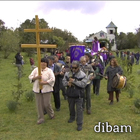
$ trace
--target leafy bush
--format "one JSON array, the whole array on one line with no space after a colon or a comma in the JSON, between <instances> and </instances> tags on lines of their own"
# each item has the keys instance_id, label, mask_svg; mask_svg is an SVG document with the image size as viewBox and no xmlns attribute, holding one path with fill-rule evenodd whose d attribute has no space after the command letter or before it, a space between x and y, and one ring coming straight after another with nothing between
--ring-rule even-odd
<instances>
[{"instance_id":1,"label":"leafy bush","mask_svg":"<svg viewBox=\"0 0 140 140\"><path fill-rule=\"evenodd\" d=\"M136 99L134 102L135 107L139 109L140 111L140 99Z\"/></svg>"},{"instance_id":2,"label":"leafy bush","mask_svg":"<svg viewBox=\"0 0 140 140\"><path fill-rule=\"evenodd\" d=\"M138 69L137 74L140 75L140 70L139 71Z\"/></svg>"},{"instance_id":3,"label":"leafy bush","mask_svg":"<svg viewBox=\"0 0 140 140\"><path fill-rule=\"evenodd\" d=\"M34 95L33 91L28 91L30 92L26 92L25 97L27 101L33 101L34 99Z\"/></svg>"},{"instance_id":4,"label":"leafy bush","mask_svg":"<svg viewBox=\"0 0 140 140\"><path fill-rule=\"evenodd\" d=\"M134 102L134 105L137 110L135 110L135 113L140 113L140 99L136 99Z\"/></svg>"},{"instance_id":5,"label":"leafy bush","mask_svg":"<svg viewBox=\"0 0 140 140\"><path fill-rule=\"evenodd\" d=\"M135 91L132 89L131 89L127 92L129 93L129 97L132 98L134 94Z\"/></svg>"},{"instance_id":6,"label":"leafy bush","mask_svg":"<svg viewBox=\"0 0 140 140\"><path fill-rule=\"evenodd\" d=\"M16 77L17 80L17 84L15 84L16 83L14 80L14 85L13 84L14 87L12 91L10 92L12 92L13 100L12 102L12 100L8 101L7 106L10 111L13 112L17 109L17 105L20 104L19 101L20 98L23 93L24 92L27 90L23 90L21 79L25 74L23 74L22 68L21 71L19 71Z\"/></svg>"},{"instance_id":7,"label":"leafy bush","mask_svg":"<svg viewBox=\"0 0 140 140\"><path fill-rule=\"evenodd\" d=\"M15 101L11 100L7 102L7 106L9 110L9 111L14 112L16 111L18 103Z\"/></svg>"}]
</instances>

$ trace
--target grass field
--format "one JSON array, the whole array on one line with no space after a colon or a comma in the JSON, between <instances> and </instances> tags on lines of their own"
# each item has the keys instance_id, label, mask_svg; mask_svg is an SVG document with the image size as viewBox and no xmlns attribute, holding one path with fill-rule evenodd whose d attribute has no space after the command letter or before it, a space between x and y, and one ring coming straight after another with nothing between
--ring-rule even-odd
<instances>
[{"instance_id":1,"label":"grass field","mask_svg":"<svg viewBox=\"0 0 140 140\"><path fill-rule=\"evenodd\" d=\"M22 95L19 101L21 103L18 109L15 113L10 113L6 105L7 101L12 99L12 90L16 90L13 85L17 82L16 78L17 68L12 64L14 59L14 54L10 55L9 59L2 59L2 55L0 54L1 58L0 65L0 140L140 140L140 114L134 112L134 101L136 98L140 98L140 92L138 86L140 83L139 76L136 72L140 69L140 65L134 65L133 70L133 74L135 77L135 92L133 98L129 98L129 94L123 91L120 95L120 101L118 104L115 99L114 105L110 106L108 99L108 95L106 92L106 87L107 81L103 79L101 82L100 96L97 96L91 93L92 105L92 114L88 115L84 111L84 117L83 130L79 132L76 129L76 121L71 124L67 123L69 116L68 104L66 100L63 99L62 92L61 95L61 110L58 112L55 111L55 119L51 121L47 115L45 117L45 123L40 125L36 125L37 118L37 114L36 110L35 101L31 102L27 102L25 96L26 92ZM120 132L116 133L112 132L109 133L105 132L100 132L98 133L94 131L94 128L99 122L103 123L107 122L112 126L116 125L120 126L121 125L130 125L132 129L132 132ZM23 88L28 91L32 91L32 84L30 84L28 77L31 71L30 69L29 58L23 54L26 63L24 65L24 72L26 75L21 79ZM52 103L53 109L55 109L53 99L52 95Z\"/></svg>"}]
</instances>

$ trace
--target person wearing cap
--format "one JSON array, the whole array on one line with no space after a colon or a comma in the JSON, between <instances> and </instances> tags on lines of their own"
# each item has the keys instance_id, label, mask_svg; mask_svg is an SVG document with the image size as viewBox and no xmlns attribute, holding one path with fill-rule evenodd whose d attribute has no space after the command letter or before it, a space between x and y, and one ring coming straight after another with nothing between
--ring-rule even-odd
<instances>
[{"instance_id":1,"label":"person wearing cap","mask_svg":"<svg viewBox=\"0 0 140 140\"><path fill-rule=\"evenodd\" d=\"M28 78L29 78L30 82L33 83L33 91L35 94L36 104L38 116L38 119L37 124L41 124L44 123L45 119L44 121L44 110L46 110L48 115L49 115L50 119L53 119L54 117L54 112L52 108L51 101L51 96L53 91L53 87L55 82L55 77L51 69L49 68L48 67L48 60L46 58L42 58L41 61L41 75L38 75L38 68L36 67L31 73ZM40 89L40 84L42 87L42 89Z\"/></svg>"},{"instance_id":2,"label":"person wearing cap","mask_svg":"<svg viewBox=\"0 0 140 140\"><path fill-rule=\"evenodd\" d=\"M72 61L72 64L71 71L65 73L64 77L62 83L63 81L63 85L67 87L68 104L69 104L70 117L68 121L68 123L71 123L75 121L76 118L77 127L77 131L81 131L82 130L83 120L83 109L82 104L83 106L84 89L86 87L88 80L87 76L86 75L83 71L80 70L80 63L77 61Z\"/></svg>"},{"instance_id":3,"label":"person wearing cap","mask_svg":"<svg viewBox=\"0 0 140 140\"><path fill-rule=\"evenodd\" d=\"M80 59L80 70L82 70L87 76L89 80L85 88L85 92L83 100L83 111L85 107L86 104L86 110L87 114L91 114L91 85L92 81L95 76L95 73L93 69L91 64L87 64L86 61L86 57L84 56L83 55Z\"/></svg>"}]
</instances>

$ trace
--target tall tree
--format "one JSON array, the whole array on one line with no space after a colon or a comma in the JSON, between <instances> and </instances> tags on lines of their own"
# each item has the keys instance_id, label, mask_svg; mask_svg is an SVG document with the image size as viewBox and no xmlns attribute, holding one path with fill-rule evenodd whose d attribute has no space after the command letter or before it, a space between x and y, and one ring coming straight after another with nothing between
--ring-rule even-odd
<instances>
[{"instance_id":1,"label":"tall tree","mask_svg":"<svg viewBox=\"0 0 140 140\"><path fill-rule=\"evenodd\" d=\"M136 35L138 47L140 48L140 27L136 29Z\"/></svg>"},{"instance_id":2,"label":"tall tree","mask_svg":"<svg viewBox=\"0 0 140 140\"><path fill-rule=\"evenodd\" d=\"M62 31L62 30L55 27L52 27L52 32L46 32L40 33L40 41L45 42L47 42L49 44L53 44L57 43L55 42L56 40L59 45L59 48L63 50L65 50L69 45L69 43L77 43L78 41L78 39L72 35L72 33L67 31L67 30ZM25 34L24 29L34 29L35 27L35 18L34 18L31 20L27 19L24 23L21 24L19 28L18 27L20 38L21 36L20 44L32 44L36 43L36 40L35 33L28 33L28 32L26 33ZM39 22L40 28L51 28L48 25L48 24L44 19L40 19ZM34 49L22 49L22 50L27 52L28 54L28 56L32 54L32 51L36 50Z\"/></svg>"},{"instance_id":3,"label":"tall tree","mask_svg":"<svg viewBox=\"0 0 140 140\"><path fill-rule=\"evenodd\" d=\"M35 29L35 19L33 18L32 20L28 20L30 19L25 20L25 22L21 24L19 28L18 27L20 38L20 44L35 44L36 42L36 38L35 33L29 32L24 32L24 29ZM34 48L28 49L24 49L26 48L23 49L21 50L27 52L27 55L29 56L33 55L31 54L36 50Z\"/></svg>"},{"instance_id":4,"label":"tall tree","mask_svg":"<svg viewBox=\"0 0 140 140\"><path fill-rule=\"evenodd\" d=\"M11 53L11 52L16 51L18 50L19 44L19 37L18 36L13 30L9 29L5 31L4 31L0 39L0 46L2 46L1 49L3 51L3 55L5 56L3 56L6 60L8 57Z\"/></svg>"},{"instance_id":5,"label":"tall tree","mask_svg":"<svg viewBox=\"0 0 140 140\"><path fill-rule=\"evenodd\" d=\"M34 18L31 20L27 19L24 23L21 24L19 28L18 28L21 39L20 42L22 44L35 44L36 42L36 34L33 32L34 33L30 32L24 32L24 29L35 29L35 23L36 25L35 21L35 18ZM44 19L40 19L39 21L39 25L41 29L44 28L48 28L48 24ZM36 49L30 48L32 49L24 49L26 48L22 49L23 51L27 52L27 55L30 56L32 55L35 50ZM43 42L47 40L47 33L46 33L42 32L44 33L40 33L40 41L42 40Z\"/></svg>"},{"instance_id":6,"label":"tall tree","mask_svg":"<svg viewBox=\"0 0 140 140\"><path fill-rule=\"evenodd\" d=\"M130 32L127 34L127 49L131 49L135 47L136 45L137 47L137 42L136 35L134 33Z\"/></svg>"},{"instance_id":7,"label":"tall tree","mask_svg":"<svg viewBox=\"0 0 140 140\"><path fill-rule=\"evenodd\" d=\"M127 35L125 33L121 32L120 33L117 37L116 43L117 41L117 48L120 50L128 48L127 47Z\"/></svg>"},{"instance_id":8,"label":"tall tree","mask_svg":"<svg viewBox=\"0 0 140 140\"><path fill-rule=\"evenodd\" d=\"M64 51L65 47L64 49L64 44L65 42L62 37L53 36L54 43L57 44L59 50L60 50Z\"/></svg>"},{"instance_id":9,"label":"tall tree","mask_svg":"<svg viewBox=\"0 0 140 140\"><path fill-rule=\"evenodd\" d=\"M70 42L71 43L78 43L78 39L74 36L73 37L72 33L67 31L66 28L63 32L62 30L55 27L51 29L54 30L52 32L48 34L48 37L49 43L53 43L54 41L53 40L53 36L55 36L63 38L63 39L65 42L64 46L66 47L64 48L68 48Z\"/></svg>"},{"instance_id":10,"label":"tall tree","mask_svg":"<svg viewBox=\"0 0 140 140\"><path fill-rule=\"evenodd\" d=\"M0 19L0 39L3 33L3 30L4 32L7 28L5 26L5 22ZM2 47L0 44L0 49L1 51L1 47Z\"/></svg>"}]
</instances>

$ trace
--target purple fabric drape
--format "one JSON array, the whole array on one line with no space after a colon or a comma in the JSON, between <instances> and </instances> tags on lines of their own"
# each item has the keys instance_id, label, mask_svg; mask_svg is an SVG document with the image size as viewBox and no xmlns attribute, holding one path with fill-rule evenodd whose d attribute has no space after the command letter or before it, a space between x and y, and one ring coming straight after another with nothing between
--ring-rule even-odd
<instances>
[{"instance_id":1,"label":"purple fabric drape","mask_svg":"<svg viewBox=\"0 0 140 140\"><path fill-rule=\"evenodd\" d=\"M103 58L103 60L107 60L107 54L102 52L101 54Z\"/></svg>"},{"instance_id":2,"label":"purple fabric drape","mask_svg":"<svg viewBox=\"0 0 140 140\"><path fill-rule=\"evenodd\" d=\"M100 45L99 41L93 41L92 52L91 51L92 56L93 54L98 52L99 50L100 52Z\"/></svg>"}]
</instances>

